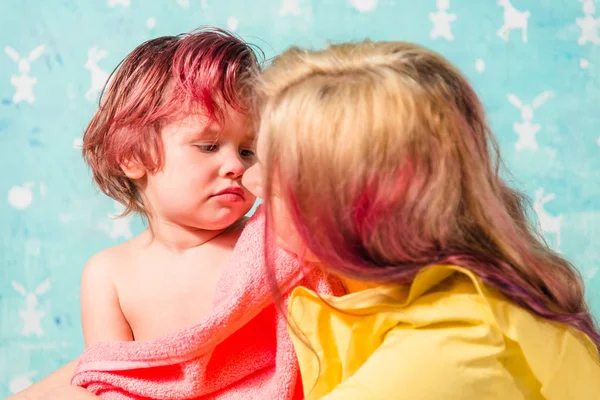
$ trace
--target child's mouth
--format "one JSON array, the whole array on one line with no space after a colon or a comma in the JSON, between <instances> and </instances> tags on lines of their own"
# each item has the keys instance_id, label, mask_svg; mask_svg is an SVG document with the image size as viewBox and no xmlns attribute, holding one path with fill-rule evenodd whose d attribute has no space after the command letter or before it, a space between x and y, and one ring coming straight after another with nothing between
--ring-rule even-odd
<instances>
[{"instance_id":1,"label":"child's mouth","mask_svg":"<svg viewBox=\"0 0 600 400\"><path fill-rule=\"evenodd\" d=\"M235 202L244 201L246 198L244 190L238 187L229 187L219 192L212 196L217 198L223 201L231 202Z\"/></svg>"}]
</instances>

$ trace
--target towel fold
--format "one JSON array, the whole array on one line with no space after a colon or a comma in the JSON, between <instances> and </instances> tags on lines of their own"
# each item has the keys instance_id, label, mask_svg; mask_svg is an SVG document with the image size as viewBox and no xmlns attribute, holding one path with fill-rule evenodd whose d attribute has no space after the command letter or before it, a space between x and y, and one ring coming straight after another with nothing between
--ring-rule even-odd
<instances>
[{"instance_id":1,"label":"towel fold","mask_svg":"<svg viewBox=\"0 0 600 400\"><path fill-rule=\"evenodd\" d=\"M287 300L292 289L300 285L310 287L323 294L343 295L343 287L337 279L325 276L316 269L306 271L295 257L281 249L276 249L275 258L276 271L270 277L264 264L264 245L265 219L261 206L247 224L233 252L230 264L219 280L213 312L198 324L156 340L140 342L105 342L94 344L83 352L71 383L82 387L106 400L155 399L227 399L294 400L303 398L298 366L292 342L288 334L286 315L275 307L271 281L276 280L284 295L283 309L287 311Z\"/></svg>"}]
</instances>

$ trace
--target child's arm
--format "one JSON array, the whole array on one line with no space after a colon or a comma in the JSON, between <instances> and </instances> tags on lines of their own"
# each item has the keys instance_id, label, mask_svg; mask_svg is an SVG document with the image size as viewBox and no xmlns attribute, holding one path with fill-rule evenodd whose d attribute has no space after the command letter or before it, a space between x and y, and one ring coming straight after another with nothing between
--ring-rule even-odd
<instances>
[{"instance_id":1,"label":"child's arm","mask_svg":"<svg viewBox=\"0 0 600 400\"><path fill-rule=\"evenodd\" d=\"M86 347L100 341L130 341L134 340L132 331L121 309L118 296L113 277L117 271L120 259L119 254L114 254L112 248L99 253L90 259L84 268L81 284L81 304L82 326Z\"/></svg>"},{"instance_id":2,"label":"child's arm","mask_svg":"<svg viewBox=\"0 0 600 400\"><path fill-rule=\"evenodd\" d=\"M56 387L48 393L47 397L44 397L43 400L66 400L64 399L73 400L97 400L101 398L89 392L85 389L81 387L73 386L59 386L61 387Z\"/></svg>"},{"instance_id":3,"label":"child's arm","mask_svg":"<svg viewBox=\"0 0 600 400\"><path fill-rule=\"evenodd\" d=\"M8 398L7 400L46 400L55 398L58 399L96 399L99 398L81 388L72 386L70 384L71 377L78 361L74 360L34 384L28 388Z\"/></svg>"}]
</instances>

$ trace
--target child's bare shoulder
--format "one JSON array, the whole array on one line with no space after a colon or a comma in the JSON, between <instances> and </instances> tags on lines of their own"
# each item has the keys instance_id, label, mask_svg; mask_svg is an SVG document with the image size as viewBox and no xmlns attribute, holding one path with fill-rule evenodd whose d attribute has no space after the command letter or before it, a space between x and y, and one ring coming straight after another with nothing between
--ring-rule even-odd
<instances>
[{"instance_id":1,"label":"child's bare shoulder","mask_svg":"<svg viewBox=\"0 0 600 400\"><path fill-rule=\"evenodd\" d=\"M139 236L127 242L104 250L92 256L84 266L80 286L81 315L85 341L88 346L99 341L111 341L134 340L129 324L120 304L121 297L119 287L123 276L123 270L129 268L130 262L133 259Z\"/></svg>"},{"instance_id":2,"label":"child's bare shoulder","mask_svg":"<svg viewBox=\"0 0 600 400\"><path fill-rule=\"evenodd\" d=\"M126 242L103 250L93 255L86 263L83 270L84 277L90 275L96 279L114 279L116 274L132 265L132 260L135 254L143 247L141 244L145 238L146 232Z\"/></svg>"}]
</instances>

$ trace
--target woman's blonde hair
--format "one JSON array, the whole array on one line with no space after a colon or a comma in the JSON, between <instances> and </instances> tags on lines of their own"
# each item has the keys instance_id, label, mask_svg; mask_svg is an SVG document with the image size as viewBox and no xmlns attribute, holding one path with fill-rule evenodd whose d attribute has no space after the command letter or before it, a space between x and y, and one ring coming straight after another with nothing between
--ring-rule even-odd
<instances>
[{"instance_id":1,"label":"woman's blonde hair","mask_svg":"<svg viewBox=\"0 0 600 400\"><path fill-rule=\"evenodd\" d=\"M273 217L269 200L275 179L294 226L307 247L331 272L369 281L409 283L420 270L433 264L450 263L468 268L515 303L542 317L570 325L587 334L600 347L600 335L584 300L583 284L575 268L548 247L528 221L525 211L529 203L522 194L508 186L500 176L501 163L497 145L485 119L483 106L469 83L456 67L435 52L411 43L365 41L360 43L331 45L320 52L291 48L276 58L265 71L259 84L261 123L259 135L264 146L263 158L267 222L272 229Z\"/></svg>"}]
</instances>

